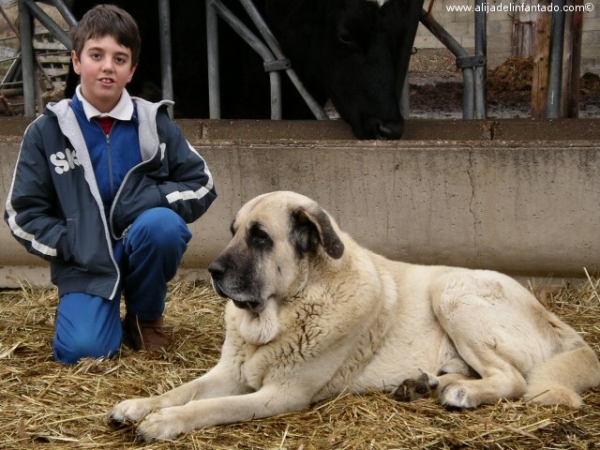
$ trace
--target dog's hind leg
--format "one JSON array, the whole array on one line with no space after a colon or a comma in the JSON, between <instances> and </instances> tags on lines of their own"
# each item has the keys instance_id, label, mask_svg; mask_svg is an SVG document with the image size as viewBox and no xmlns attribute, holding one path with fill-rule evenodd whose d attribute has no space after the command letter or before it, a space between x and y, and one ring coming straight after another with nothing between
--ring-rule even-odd
<instances>
[{"instance_id":1,"label":"dog's hind leg","mask_svg":"<svg viewBox=\"0 0 600 450\"><path fill-rule=\"evenodd\" d=\"M472 408L484 404L492 403L502 398L517 398L524 394L526 384L525 380L518 370L509 363L499 358L494 358L489 355L474 354L464 358L476 367L480 367L477 371L481 377L477 379L465 378L463 374L449 374L440 376L439 397L440 404L450 408Z\"/></svg>"},{"instance_id":2,"label":"dog's hind leg","mask_svg":"<svg viewBox=\"0 0 600 450\"><path fill-rule=\"evenodd\" d=\"M544 356L536 354L535 342L528 342L528 335L534 331L530 323L519 310L519 296L530 295L512 286L506 286L503 279L498 280L491 276L473 276L466 271L455 276L445 277L435 286L432 297L433 310L442 327L453 344L460 359L475 372L475 377L465 377L461 380L461 373L451 373L440 377L439 400L445 407L470 408L483 404L493 403L502 398L518 398L524 394L526 386L522 368L527 365L529 360L542 361Z\"/></svg>"},{"instance_id":3,"label":"dog's hind leg","mask_svg":"<svg viewBox=\"0 0 600 450\"><path fill-rule=\"evenodd\" d=\"M600 364L593 350L585 345L555 356L534 368L527 376L527 386L524 398L543 405L558 404L563 404L573 407L578 407L582 406L582 400L578 393L590 387L600 385Z\"/></svg>"},{"instance_id":4,"label":"dog's hind leg","mask_svg":"<svg viewBox=\"0 0 600 450\"><path fill-rule=\"evenodd\" d=\"M459 380L440 387L439 401L448 407L469 408L484 403L492 403L501 398L517 398L522 396L542 404L564 404L572 406L581 406L580 391L600 384L600 364L594 352L573 329L542 307L533 295L515 281L496 273L483 271L467 272L454 272L439 279L432 292L432 304L435 314L444 330L452 341L460 358L481 377L477 380Z\"/></svg>"}]
</instances>

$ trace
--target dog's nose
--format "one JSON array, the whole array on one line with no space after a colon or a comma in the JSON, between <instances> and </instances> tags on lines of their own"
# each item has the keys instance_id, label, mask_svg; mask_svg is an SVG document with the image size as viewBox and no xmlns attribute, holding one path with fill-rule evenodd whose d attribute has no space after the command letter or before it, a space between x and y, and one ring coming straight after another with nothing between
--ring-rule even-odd
<instances>
[{"instance_id":1,"label":"dog's nose","mask_svg":"<svg viewBox=\"0 0 600 450\"><path fill-rule=\"evenodd\" d=\"M224 265L217 259L210 264L208 268L209 273L210 273L213 280L218 280L222 279L225 269Z\"/></svg>"}]
</instances>

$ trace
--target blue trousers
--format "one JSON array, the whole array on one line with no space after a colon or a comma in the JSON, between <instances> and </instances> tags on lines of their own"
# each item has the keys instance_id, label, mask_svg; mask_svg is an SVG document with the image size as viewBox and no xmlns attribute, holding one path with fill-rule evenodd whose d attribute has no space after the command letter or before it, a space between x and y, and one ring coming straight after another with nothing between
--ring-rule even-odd
<instances>
[{"instance_id":1,"label":"blue trousers","mask_svg":"<svg viewBox=\"0 0 600 450\"><path fill-rule=\"evenodd\" d=\"M114 253L121 269L122 282L120 288L124 298L127 312L138 316L141 320L150 321L156 320L163 314L168 283L175 275L191 236L189 229L181 217L168 208L154 208L143 213L135 220L129 229L125 238L115 244ZM71 364L85 357L99 358L112 356L118 352L121 344L122 334L120 315L120 293L114 301L80 292L64 294L59 300L56 317L53 350L55 361Z\"/></svg>"}]
</instances>

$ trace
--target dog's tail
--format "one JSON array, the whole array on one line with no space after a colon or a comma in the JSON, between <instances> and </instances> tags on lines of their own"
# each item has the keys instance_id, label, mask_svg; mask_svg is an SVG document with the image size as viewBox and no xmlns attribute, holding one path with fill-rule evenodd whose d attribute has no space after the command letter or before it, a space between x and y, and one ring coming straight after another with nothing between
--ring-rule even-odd
<instances>
[{"instance_id":1,"label":"dog's tail","mask_svg":"<svg viewBox=\"0 0 600 450\"><path fill-rule=\"evenodd\" d=\"M600 363L594 351L589 347L585 345L563 353L558 354L533 369L527 376L527 385L524 399L544 405L562 404L577 408L581 406L583 402L579 393L588 388L600 385Z\"/></svg>"}]
</instances>

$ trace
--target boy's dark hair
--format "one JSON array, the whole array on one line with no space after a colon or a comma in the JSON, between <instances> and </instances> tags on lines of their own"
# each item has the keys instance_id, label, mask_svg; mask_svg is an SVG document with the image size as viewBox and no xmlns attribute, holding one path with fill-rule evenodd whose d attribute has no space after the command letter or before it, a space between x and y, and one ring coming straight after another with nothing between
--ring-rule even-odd
<instances>
[{"instance_id":1,"label":"boy's dark hair","mask_svg":"<svg viewBox=\"0 0 600 450\"><path fill-rule=\"evenodd\" d=\"M72 29L70 33L72 44L72 48L79 58L87 40L91 39L100 38L108 35L114 37L118 44L130 49L132 53L132 66L138 65L141 46L141 39L136 21L128 12L114 5L106 4L100 4L87 11L76 25Z\"/></svg>"}]
</instances>

